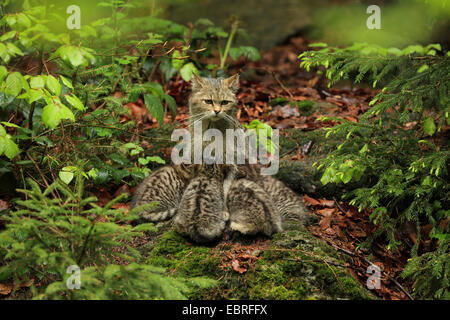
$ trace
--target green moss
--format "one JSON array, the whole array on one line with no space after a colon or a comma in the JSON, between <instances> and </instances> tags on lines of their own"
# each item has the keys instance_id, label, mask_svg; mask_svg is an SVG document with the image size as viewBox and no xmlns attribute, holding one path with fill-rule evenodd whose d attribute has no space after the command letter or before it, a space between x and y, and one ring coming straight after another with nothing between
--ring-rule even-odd
<instances>
[{"instance_id":1,"label":"green moss","mask_svg":"<svg viewBox=\"0 0 450 320\"><path fill-rule=\"evenodd\" d=\"M350 299L366 299L370 298L366 291L362 287L351 275L344 271L334 268L336 275L333 272L328 266L322 266L318 264L315 267L315 274L317 287L321 288L325 294L334 297L340 297L344 296Z\"/></svg>"},{"instance_id":2,"label":"green moss","mask_svg":"<svg viewBox=\"0 0 450 320\"><path fill-rule=\"evenodd\" d=\"M275 286L259 285L254 287L249 290L249 295L250 299L254 299L257 300L261 299L268 300L292 300L296 299L295 293L289 290L283 286Z\"/></svg>"},{"instance_id":3,"label":"green moss","mask_svg":"<svg viewBox=\"0 0 450 320\"><path fill-rule=\"evenodd\" d=\"M168 255L175 254L183 250L187 247L187 242L183 237L173 230L167 232L162 235L159 242L152 251L152 255L156 255L163 256Z\"/></svg>"},{"instance_id":4,"label":"green moss","mask_svg":"<svg viewBox=\"0 0 450 320\"><path fill-rule=\"evenodd\" d=\"M288 231L275 234L270 245L264 251L258 260L242 275L232 270L231 266L223 268L221 259L227 250L233 249L232 245L218 248L193 245L173 230L163 233L152 248L147 257L147 263L166 268L171 275L186 277L206 277L214 279L220 279L217 286L211 289L199 289L193 291L187 296L191 299L275 299L279 300L300 299L363 299L374 298L351 275L346 269L332 266L333 272L327 264L312 260L321 260L334 261L340 264L344 264L343 257L336 250L325 243L315 238L302 226L297 223L287 225Z\"/></svg>"},{"instance_id":5,"label":"green moss","mask_svg":"<svg viewBox=\"0 0 450 320\"><path fill-rule=\"evenodd\" d=\"M296 222L288 226L290 230L278 234L273 238L272 245L264 252L262 259L258 261L258 265L263 267L255 268L255 274L249 277L248 284L252 287L251 291L256 296L257 289L268 288L259 292L259 298L267 298L274 295L273 289L281 285L285 286L287 291L275 291L285 297L289 295L288 299L309 299L313 298L328 299L342 298L353 299L366 299L371 298L364 288L354 279L348 271L339 267L333 267L333 270L325 263L315 261L320 260L334 261L341 264L345 262L337 251L323 242L314 238L305 228Z\"/></svg>"},{"instance_id":6,"label":"green moss","mask_svg":"<svg viewBox=\"0 0 450 320\"><path fill-rule=\"evenodd\" d=\"M301 279L297 278L298 279L293 280L290 286L291 290L295 292L297 296L301 297L305 297L308 294L309 290L309 286L307 282Z\"/></svg>"},{"instance_id":7,"label":"green moss","mask_svg":"<svg viewBox=\"0 0 450 320\"><path fill-rule=\"evenodd\" d=\"M159 243L152 250L147 260L147 263L157 266L164 267L180 276L186 277L209 276L217 276L219 267L220 259L217 255L213 253L211 248L193 245L188 243L183 237L174 231L172 230L161 236Z\"/></svg>"},{"instance_id":8,"label":"green moss","mask_svg":"<svg viewBox=\"0 0 450 320\"><path fill-rule=\"evenodd\" d=\"M305 101L301 101L293 102L292 104L297 106L297 107L299 111L302 116L307 116L311 115L314 111L313 105L314 107L315 103L316 102L309 100L303 100Z\"/></svg>"},{"instance_id":9,"label":"green moss","mask_svg":"<svg viewBox=\"0 0 450 320\"><path fill-rule=\"evenodd\" d=\"M267 283L269 282L277 285L281 285L286 283L286 279L284 276L283 272L279 266L275 264L266 264L264 260L259 260L255 269L251 273L251 277L248 278L248 282L251 284L255 282L258 283Z\"/></svg>"}]
</instances>

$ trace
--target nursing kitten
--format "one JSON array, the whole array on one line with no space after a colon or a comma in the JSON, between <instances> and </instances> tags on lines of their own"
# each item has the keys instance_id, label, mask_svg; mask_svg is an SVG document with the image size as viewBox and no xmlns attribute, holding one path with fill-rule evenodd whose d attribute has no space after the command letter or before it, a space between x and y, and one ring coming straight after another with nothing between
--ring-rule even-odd
<instances>
[{"instance_id":1,"label":"nursing kitten","mask_svg":"<svg viewBox=\"0 0 450 320\"><path fill-rule=\"evenodd\" d=\"M308 224L315 220L315 216L309 214L301 198L281 181L271 176L262 176L260 183L262 187L269 195L282 221L294 220L299 221L303 224Z\"/></svg>"},{"instance_id":2,"label":"nursing kitten","mask_svg":"<svg viewBox=\"0 0 450 320\"><path fill-rule=\"evenodd\" d=\"M270 196L266 192L258 183L245 179L238 179L232 183L228 194L226 203L230 216L230 229L233 231L238 231L243 234L248 235L253 235L260 233L270 236L274 233L282 231L281 222L281 217L277 211Z\"/></svg>"},{"instance_id":3,"label":"nursing kitten","mask_svg":"<svg viewBox=\"0 0 450 320\"><path fill-rule=\"evenodd\" d=\"M227 205L230 212L230 229L246 234L254 234L259 232L269 235L282 230L281 223L290 220L300 221L305 224L309 222L314 217L309 215L300 197L294 192L277 179L271 176L260 174L260 165L245 164L237 166L237 171L235 175L235 179L229 191ZM253 199L241 200L245 198L242 194L254 192ZM265 221L265 223L253 223L252 220ZM260 205L254 206L255 201ZM237 203L228 203L228 201L233 201ZM235 212L237 209L239 213Z\"/></svg>"},{"instance_id":4,"label":"nursing kitten","mask_svg":"<svg viewBox=\"0 0 450 320\"><path fill-rule=\"evenodd\" d=\"M159 202L156 206L144 210L139 213L139 219L133 223L155 222L167 220L175 215L184 190L188 181L193 174L194 167L181 164L180 165L166 166L153 171L148 177L141 182L134 195L131 202L131 208L152 202Z\"/></svg>"},{"instance_id":5,"label":"nursing kitten","mask_svg":"<svg viewBox=\"0 0 450 320\"><path fill-rule=\"evenodd\" d=\"M186 236L199 243L212 241L220 238L228 220L228 214L225 209L223 185L226 173L226 167L222 165L212 164L202 164L198 173L188 183L180 201L177 214L174 219L174 226L176 231L182 235Z\"/></svg>"}]
</instances>

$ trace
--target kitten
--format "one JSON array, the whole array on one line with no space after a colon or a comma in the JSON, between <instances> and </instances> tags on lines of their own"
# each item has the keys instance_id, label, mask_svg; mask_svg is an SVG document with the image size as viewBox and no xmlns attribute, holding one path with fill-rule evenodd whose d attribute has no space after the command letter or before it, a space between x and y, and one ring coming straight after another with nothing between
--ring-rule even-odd
<instances>
[{"instance_id":1,"label":"kitten","mask_svg":"<svg viewBox=\"0 0 450 320\"><path fill-rule=\"evenodd\" d=\"M294 220L299 221L304 224L307 224L313 221L315 216L310 215L305 207L301 198L281 181L271 176L262 176L260 183L262 187L269 195L282 221Z\"/></svg>"},{"instance_id":2,"label":"kitten","mask_svg":"<svg viewBox=\"0 0 450 320\"><path fill-rule=\"evenodd\" d=\"M260 165L243 164L238 166L235 176L236 181L232 185L229 191L227 204L230 215L230 229L236 231L249 235L260 233L267 235L277 232L282 231L281 223L290 220L296 220L306 224L314 217L309 215L300 197L290 189L284 185L284 183L273 177L260 175Z\"/></svg>"},{"instance_id":3,"label":"kitten","mask_svg":"<svg viewBox=\"0 0 450 320\"><path fill-rule=\"evenodd\" d=\"M184 190L188 181L193 174L194 167L179 164L181 165L166 166L153 171L139 186L136 191L131 202L131 208L152 202L157 201L158 204L139 213L140 218L133 223L155 222L167 220L175 215Z\"/></svg>"},{"instance_id":4,"label":"kitten","mask_svg":"<svg viewBox=\"0 0 450 320\"><path fill-rule=\"evenodd\" d=\"M202 164L199 172L190 181L186 188L180 201L177 214L174 219L174 229L182 235L190 238L196 242L209 242L218 239L222 234L222 232L225 228L228 217L225 207L223 186L226 173L226 167L222 165L212 164Z\"/></svg>"},{"instance_id":5,"label":"kitten","mask_svg":"<svg viewBox=\"0 0 450 320\"><path fill-rule=\"evenodd\" d=\"M260 233L270 236L274 233L282 231L281 222L281 217L277 211L270 196L266 192L258 183L245 179L238 179L232 183L228 193L226 205L230 215L230 229L233 231L238 231L243 234L248 235L253 235Z\"/></svg>"}]
</instances>

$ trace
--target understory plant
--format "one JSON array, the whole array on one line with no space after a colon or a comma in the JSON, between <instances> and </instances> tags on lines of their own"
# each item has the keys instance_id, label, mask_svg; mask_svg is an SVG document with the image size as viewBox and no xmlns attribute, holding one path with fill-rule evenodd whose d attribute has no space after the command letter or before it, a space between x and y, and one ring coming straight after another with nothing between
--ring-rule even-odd
<instances>
[{"instance_id":1,"label":"understory plant","mask_svg":"<svg viewBox=\"0 0 450 320\"><path fill-rule=\"evenodd\" d=\"M368 110L355 122L339 118L323 117L322 121L333 121L338 124L327 129L326 136L336 135L342 142L325 158L317 162L317 168L323 170L322 183L347 183L352 180L359 181L363 175L368 183L345 194L344 198L361 209L371 208L370 220L379 227L365 244L369 244L376 238L383 236L387 241L388 249L395 251L401 243L405 245L406 226L414 226L416 239L411 248L411 257L402 275L413 281L414 292L418 297L450 299L449 286L450 263L449 246L450 184L448 168L450 153L448 140L444 129L449 126L449 96L450 58L448 52L444 52L439 44L409 46L402 50L360 43L344 49L328 47L325 43L314 44L318 51L306 51L300 55L301 67L308 69L320 66L325 67L330 86L342 79L351 79L356 83L363 81L381 90L370 102ZM424 239L424 226L430 226L428 237Z\"/></svg>"},{"instance_id":2,"label":"understory plant","mask_svg":"<svg viewBox=\"0 0 450 320\"><path fill-rule=\"evenodd\" d=\"M139 144L148 137L132 129L140 125L139 120L132 116L127 104L141 104L162 127L167 113L174 119L177 112L177 103L167 88L168 81L178 76L188 82L194 73L218 71L225 72L227 55L235 59L241 56L254 60L259 59L259 52L253 47L233 47L237 33L243 33L236 20L232 25L230 34L207 19L200 19L187 27L158 17L161 8L151 8L151 16L141 14L150 6L147 2L114 0L95 3L104 16L92 21L81 21L79 28L69 29L65 23L73 18L67 14L64 4L49 1L44 4L33 0L20 2L5 1L0 4L0 161L3 173L9 173L8 179L13 178L18 186L25 186L25 177L29 174L52 181L58 175L63 178L71 175L71 171L79 159L84 159L84 170L91 182L96 184L123 183L134 185L149 173L148 165L164 163L154 150L144 150ZM206 60L214 55L218 49L224 58L220 66L206 64ZM224 53L221 47L225 41L227 46ZM87 10L87 6L81 6L80 11Z\"/></svg>"},{"instance_id":3,"label":"understory plant","mask_svg":"<svg viewBox=\"0 0 450 320\"><path fill-rule=\"evenodd\" d=\"M205 278L183 278L169 277L164 269L140 262L140 253L131 246L133 239L156 230L152 224L142 224L132 228L128 223L142 207L127 212L123 209L113 207L127 195L118 196L103 207L96 204L96 197L84 197L83 172L78 168L73 189L59 179L47 187L42 191L40 186L31 179L28 180L30 189L18 190L25 195L25 200L17 201L17 208L8 215L6 229L0 233L0 281L8 283L12 282L16 291L23 286L31 287L31 297L39 299L183 299L192 287L209 287L215 282Z\"/></svg>"}]
</instances>

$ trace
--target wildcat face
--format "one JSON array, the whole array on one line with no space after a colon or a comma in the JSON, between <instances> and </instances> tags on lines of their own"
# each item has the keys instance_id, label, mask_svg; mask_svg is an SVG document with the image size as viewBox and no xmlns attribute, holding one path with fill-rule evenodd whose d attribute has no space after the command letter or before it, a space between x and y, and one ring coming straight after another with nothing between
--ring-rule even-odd
<instances>
[{"instance_id":1,"label":"wildcat face","mask_svg":"<svg viewBox=\"0 0 450 320\"><path fill-rule=\"evenodd\" d=\"M190 114L194 121L200 119L214 122L223 119L227 119L229 117L233 117L237 100L235 94L238 87L239 78L237 74L227 79L219 78L201 78L194 74L194 76L191 81L192 87L192 93L189 100L190 110Z\"/></svg>"}]
</instances>

